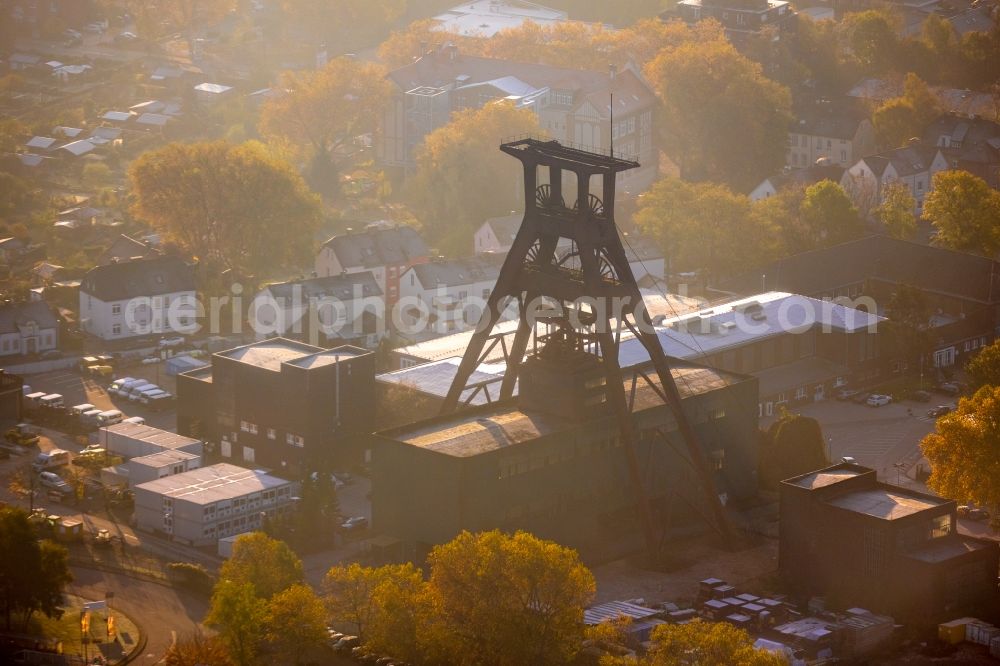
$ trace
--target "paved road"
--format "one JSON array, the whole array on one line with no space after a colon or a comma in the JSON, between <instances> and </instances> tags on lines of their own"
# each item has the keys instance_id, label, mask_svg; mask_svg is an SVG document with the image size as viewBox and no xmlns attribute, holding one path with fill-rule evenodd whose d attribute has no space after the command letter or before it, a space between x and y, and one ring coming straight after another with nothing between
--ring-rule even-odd
<instances>
[{"instance_id":1,"label":"paved road","mask_svg":"<svg viewBox=\"0 0 1000 666\"><path fill-rule=\"evenodd\" d=\"M206 600L167 586L122 575L75 567L73 571L75 580L66 591L82 597L92 599L104 599L109 591L114 593L112 604L138 623L148 638L148 643L141 657L131 663L143 666L160 662L173 641L197 630L199 621L204 617L208 607Z\"/></svg>"}]
</instances>

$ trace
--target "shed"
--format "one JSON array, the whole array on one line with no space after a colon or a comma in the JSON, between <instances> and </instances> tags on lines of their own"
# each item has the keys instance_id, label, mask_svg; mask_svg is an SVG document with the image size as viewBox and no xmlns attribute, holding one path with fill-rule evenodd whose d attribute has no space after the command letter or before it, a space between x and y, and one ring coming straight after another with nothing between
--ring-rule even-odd
<instances>
[{"instance_id":1,"label":"shed","mask_svg":"<svg viewBox=\"0 0 1000 666\"><path fill-rule=\"evenodd\" d=\"M185 354L172 357L166 361L166 373L171 376L210 365L209 362L203 359L198 359Z\"/></svg>"}]
</instances>

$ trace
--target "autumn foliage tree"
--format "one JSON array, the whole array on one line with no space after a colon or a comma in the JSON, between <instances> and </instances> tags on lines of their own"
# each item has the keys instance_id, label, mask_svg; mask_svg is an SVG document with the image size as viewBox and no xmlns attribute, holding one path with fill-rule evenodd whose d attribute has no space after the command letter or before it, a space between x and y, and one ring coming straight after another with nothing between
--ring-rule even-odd
<instances>
[{"instance_id":1,"label":"autumn foliage tree","mask_svg":"<svg viewBox=\"0 0 1000 666\"><path fill-rule=\"evenodd\" d=\"M453 253L461 253L466 250L469 235L487 218L506 214L522 206L522 171L518 161L499 151L502 140L519 135L540 135L541 131L536 114L527 109L519 109L509 102L494 102L480 109L472 109L456 112L449 123L435 130L426 136L416 155L416 170L408 185L411 200L420 214L427 237L438 247Z\"/></svg>"},{"instance_id":2,"label":"autumn foliage tree","mask_svg":"<svg viewBox=\"0 0 1000 666\"><path fill-rule=\"evenodd\" d=\"M134 161L128 173L135 201L133 212L203 261L216 274L229 269L240 277L262 277L285 265L298 262L311 254L314 231L320 219L319 201L290 165L272 156L263 145L253 142L237 145L217 141L191 144L173 143L145 153Z\"/></svg>"},{"instance_id":3,"label":"autumn foliage tree","mask_svg":"<svg viewBox=\"0 0 1000 666\"><path fill-rule=\"evenodd\" d=\"M232 554L221 567L219 575L220 580L226 580L239 584L245 583L251 585L256 596L266 599L302 581L303 577L302 563L285 542L272 538L261 532L252 532L239 537L234 544Z\"/></svg>"},{"instance_id":4,"label":"autumn foliage tree","mask_svg":"<svg viewBox=\"0 0 1000 666\"><path fill-rule=\"evenodd\" d=\"M820 425L816 419L785 411L762 436L758 477L762 488L776 489L782 480L825 467L829 464L824 439Z\"/></svg>"},{"instance_id":5,"label":"autumn foliage tree","mask_svg":"<svg viewBox=\"0 0 1000 666\"><path fill-rule=\"evenodd\" d=\"M268 601L265 624L265 634L269 644L281 654L285 655L297 666L303 663L303 659L312 651L319 650L327 639L326 612L322 601L308 585L297 583L273 595Z\"/></svg>"},{"instance_id":6,"label":"autumn foliage tree","mask_svg":"<svg viewBox=\"0 0 1000 666\"><path fill-rule=\"evenodd\" d=\"M168 648L163 660L164 666L202 666L210 664L214 666L234 666L225 643L220 636L207 636L199 631L191 635L181 637Z\"/></svg>"},{"instance_id":7,"label":"autumn foliage tree","mask_svg":"<svg viewBox=\"0 0 1000 666\"><path fill-rule=\"evenodd\" d=\"M601 660L601 666L699 666L713 664L725 664L739 666L781 666L788 663L782 656L754 647L752 638L747 631L723 622L707 622L697 621L685 624L665 624L655 627L651 633L651 647L647 654L637 660L629 657L609 657Z\"/></svg>"},{"instance_id":8,"label":"autumn foliage tree","mask_svg":"<svg viewBox=\"0 0 1000 666\"><path fill-rule=\"evenodd\" d=\"M874 210L876 219L882 224L888 234L894 238L905 240L912 238L916 230L916 218L914 213L916 202L908 186L903 183L891 182L882 186L882 201Z\"/></svg>"},{"instance_id":9,"label":"autumn foliage tree","mask_svg":"<svg viewBox=\"0 0 1000 666\"><path fill-rule=\"evenodd\" d=\"M992 256L1000 250L1000 192L993 189L982 179L964 170L950 170L936 173L932 180L932 188L925 198L922 215L932 223L937 233L933 244L950 249Z\"/></svg>"},{"instance_id":10,"label":"autumn foliage tree","mask_svg":"<svg viewBox=\"0 0 1000 666\"><path fill-rule=\"evenodd\" d=\"M977 389L984 386L1000 386L1000 339L983 348L966 364L966 373Z\"/></svg>"},{"instance_id":11,"label":"autumn foliage tree","mask_svg":"<svg viewBox=\"0 0 1000 666\"><path fill-rule=\"evenodd\" d=\"M792 122L790 93L787 89L764 76L759 65L749 60L722 38L703 42L686 42L674 48L665 48L645 67L645 73L661 100L659 124L662 130L664 152L679 166L682 178L689 180L712 180L726 183L738 190L748 189L758 182L761 173L773 173L784 165L788 130Z\"/></svg>"},{"instance_id":12,"label":"autumn foliage tree","mask_svg":"<svg viewBox=\"0 0 1000 666\"><path fill-rule=\"evenodd\" d=\"M360 134L374 133L390 93L389 85L383 78L384 72L379 66L345 57L332 59L322 70L284 71L277 86L281 93L267 100L261 110L259 126L261 134L269 139L288 142L313 162L313 173L317 181L329 185L329 181L336 173L336 153Z\"/></svg>"},{"instance_id":13,"label":"autumn foliage tree","mask_svg":"<svg viewBox=\"0 0 1000 666\"><path fill-rule=\"evenodd\" d=\"M1000 509L1000 411L1000 386L982 386L972 397L960 401L955 411L936 420L935 431L922 440L921 449L931 466L931 474L927 482L929 488L942 496L990 507L995 521Z\"/></svg>"}]
</instances>

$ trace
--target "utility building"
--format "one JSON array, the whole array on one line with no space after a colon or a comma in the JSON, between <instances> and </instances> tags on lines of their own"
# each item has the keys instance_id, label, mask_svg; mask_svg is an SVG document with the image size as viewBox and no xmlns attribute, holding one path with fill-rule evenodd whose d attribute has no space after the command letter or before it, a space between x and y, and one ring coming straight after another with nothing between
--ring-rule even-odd
<instances>
[{"instance_id":1,"label":"utility building","mask_svg":"<svg viewBox=\"0 0 1000 666\"><path fill-rule=\"evenodd\" d=\"M898 620L930 624L966 615L997 612L998 543L957 533L956 502L877 481L875 470L851 463L843 463L783 481L780 490L780 572L801 596L826 595L831 606L861 606L889 614Z\"/></svg>"}]
</instances>

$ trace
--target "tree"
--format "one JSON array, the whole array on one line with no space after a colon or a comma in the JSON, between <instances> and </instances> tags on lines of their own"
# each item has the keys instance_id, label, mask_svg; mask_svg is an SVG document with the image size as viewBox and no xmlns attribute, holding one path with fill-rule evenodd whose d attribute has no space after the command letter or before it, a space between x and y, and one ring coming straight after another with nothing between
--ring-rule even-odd
<instances>
[{"instance_id":1,"label":"tree","mask_svg":"<svg viewBox=\"0 0 1000 666\"><path fill-rule=\"evenodd\" d=\"M763 76L760 65L750 61L723 39L704 42L686 42L674 48L666 48L643 70L657 93L662 105L659 125L662 129L664 150L680 168L681 177L688 180L713 180L726 183L738 190L747 190L758 182L762 173L773 173L784 165L788 131L792 121L789 90Z\"/></svg>"},{"instance_id":2,"label":"tree","mask_svg":"<svg viewBox=\"0 0 1000 666\"><path fill-rule=\"evenodd\" d=\"M990 508L995 522L1000 508L1000 448L997 444L1000 439L1000 387L987 385L982 387L971 397L960 401L955 411L937 420L934 431L921 441L921 450L931 464L931 474L926 485L938 494L961 501L970 501Z\"/></svg>"},{"instance_id":3,"label":"tree","mask_svg":"<svg viewBox=\"0 0 1000 666\"><path fill-rule=\"evenodd\" d=\"M936 173L933 177L930 191L924 201L923 216L932 223L937 233L934 244L945 248L991 256L1000 251L1000 194L979 177L963 170L950 170Z\"/></svg>"},{"instance_id":4,"label":"tree","mask_svg":"<svg viewBox=\"0 0 1000 666\"><path fill-rule=\"evenodd\" d=\"M221 581L228 581L237 585L245 584L250 586L256 596L265 600L303 580L302 562L284 542L274 539L261 532L253 532L239 537L234 544L232 555L221 567L219 577Z\"/></svg>"},{"instance_id":5,"label":"tree","mask_svg":"<svg viewBox=\"0 0 1000 666\"><path fill-rule=\"evenodd\" d=\"M163 663L167 666L201 666L205 665L218 666L233 666L225 642L218 636L207 636L199 631L175 641L168 649L164 657Z\"/></svg>"},{"instance_id":6,"label":"tree","mask_svg":"<svg viewBox=\"0 0 1000 666\"><path fill-rule=\"evenodd\" d=\"M204 618L207 625L218 630L220 638L226 646L233 662L238 666L252 666L256 661L261 636L264 630L267 604L255 592L253 584L246 582L239 582L222 578L215 586L208 615Z\"/></svg>"},{"instance_id":7,"label":"tree","mask_svg":"<svg viewBox=\"0 0 1000 666\"><path fill-rule=\"evenodd\" d=\"M907 74L904 80L904 90L902 96L887 101L874 112L872 120L878 142L884 148L889 149L902 146L915 137L919 137L929 123L942 113L940 101L923 80L912 72Z\"/></svg>"},{"instance_id":8,"label":"tree","mask_svg":"<svg viewBox=\"0 0 1000 666\"><path fill-rule=\"evenodd\" d=\"M851 199L840 185L830 180L824 180L806 188L800 211L803 225L815 247L829 246L856 239L865 233L864 225Z\"/></svg>"},{"instance_id":9,"label":"tree","mask_svg":"<svg viewBox=\"0 0 1000 666\"><path fill-rule=\"evenodd\" d=\"M218 274L230 269L239 277L262 277L286 264L303 260L311 254L313 235L320 218L319 201L289 164L271 156L261 144L252 142L234 146L221 141L206 143L183 144L175 143L144 153L130 167L129 176L135 200L134 213L179 243L188 251L202 259Z\"/></svg>"},{"instance_id":10,"label":"tree","mask_svg":"<svg viewBox=\"0 0 1000 666\"><path fill-rule=\"evenodd\" d=\"M885 313L888 320L882 323L885 341L890 342L885 348L895 354L909 365L919 366L927 350L928 342L928 325L930 313L924 292L915 286L904 284L900 284L892 294L886 306Z\"/></svg>"},{"instance_id":11,"label":"tree","mask_svg":"<svg viewBox=\"0 0 1000 666\"><path fill-rule=\"evenodd\" d=\"M372 592L372 599L375 610L366 635L366 642L374 651L390 654L397 658L416 663L421 662L424 651L422 628L426 625L430 616L426 584L421 571L411 564L382 567L383 572Z\"/></svg>"},{"instance_id":12,"label":"tree","mask_svg":"<svg viewBox=\"0 0 1000 666\"><path fill-rule=\"evenodd\" d=\"M744 630L725 623L697 621L680 625L666 624L655 627L651 634L652 646L647 655L638 660L626 658L612 658L602 661L602 666L623 666L630 663L639 666L698 666L712 664L727 664L735 666L779 666L788 662L782 657L770 652L754 648L752 637Z\"/></svg>"},{"instance_id":13,"label":"tree","mask_svg":"<svg viewBox=\"0 0 1000 666\"><path fill-rule=\"evenodd\" d=\"M916 231L916 218L914 214L916 202L909 189L905 184L898 182L892 182L884 185L882 191L882 201L874 211L876 219L884 226L889 235L895 238L905 240L912 238Z\"/></svg>"},{"instance_id":14,"label":"tree","mask_svg":"<svg viewBox=\"0 0 1000 666\"><path fill-rule=\"evenodd\" d=\"M302 663L303 657L311 651L322 647L327 637L326 622L326 612L322 601L308 585L296 584L275 594L267 604L266 635L269 642L281 654L287 655L296 666Z\"/></svg>"},{"instance_id":15,"label":"tree","mask_svg":"<svg viewBox=\"0 0 1000 666\"><path fill-rule=\"evenodd\" d=\"M236 7L236 0L163 0L153 3L143 0L128 0L127 5L141 31L151 38L160 36L156 33L165 23L171 31L176 30L182 33L188 45L188 54L191 59L196 59L194 47L198 27L217 23Z\"/></svg>"},{"instance_id":16,"label":"tree","mask_svg":"<svg viewBox=\"0 0 1000 666\"><path fill-rule=\"evenodd\" d=\"M287 141L301 149L313 162L313 171L316 181L327 185L336 173L334 167L337 152L360 135L374 132L390 93L390 86L384 79L384 71L376 65L341 56L330 61L322 70L284 71L277 87L283 93L267 100L261 110L259 129L265 137ZM334 6L340 3L325 3Z\"/></svg>"},{"instance_id":17,"label":"tree","mask_svg":"<svg viewBox=\"0 0 1000 666\"><path fill-rule=\"evenodd\" d=\"M782 480L823 468L829 464L825 443L820 424L816 419L785 411L770 427L762 440L758 477L763 488L776 489Z\"/></svg>"},{"instance_id":18,"label":"tree","mask_svg":"<svg viewBox=\"0 0 1000 666\"><path fill-rule=\"evenodd\" d=\"M666 177L657 182L643 197L634 219L637 226L659 242L668 259L671 272L694 270L703 271L706 279L747 270L776 258L779 253L778 232L768 219L750 214L750 203L746 197L734 193L724 186L707 183L687 183L676 178Z\"/></svg>"},{"instance_id":19,"label":"tree","mask_svg":"<svg viewBox=\"0 0 1000 666\"><path fill-rule=\"evenodd\" d=\"M868 73L876 74L887 70L893 61L893 55L898 43L895 16L883 10L868 10L863 12L847 14L841 24L851 50L855 58Z\"/></svg>"},{"instance_id":20,"label":"tree","mask_svg":"<svg viewBox=\"0 0 1000 666\"><path fill-rule=\"evenodd\" d=\"M428 239L444 251L458 254L466 251L469 235L487 218L506 214L523 204L519 201L522 171L518 162L498 150L499 143L510 136L541 135L537 114L527 109L518 109L508 102L496 102L481 108L456 112L449 123L428 134L416 154L416 172L409 182L411 199L421 214Z\"/></svg>"},{"instance_id":21,"label":"tree","mask_svg":"<svg viewBox=\"0 0 1000 666\"><path fill-rule=\"evenodd\" d=\"M983 386L1000 386L1000 338L988 346L981 349L966 365L967 374L977 389Z\"/></svg>"},{"instance_id":22,"label":"tree","mask_svg":"<svg viewBox=\"0 0 1000 666\"><path fill-rule=\"evenodd\" d=\"M435 652L447 664L565 664L579 650L583 634L583 610L593 597L595 588L593 575L580 561L575 551L522 532L510 535L492 531L478 534L464 532L447 544L435 546L428 559L431 569L428 591L433 626L428 631Z\"/></svg>"},{"instance_id":23,"label":"tree","mask_svg":"<svg viewBox=\"0 0 1000 666\"><path fill-rule=\"evenodd\" d=\"M21 619L20 630L24 629L35 612L41 612L49 617L61 617L64 587L73 580L68 565L68 554L65 548L47 540L39 541L28 519L27 513L20 509L10 508L0 508L0 610L3 614L5 630L15 629L14 618Z\"/></svg>"}]
</instances>

